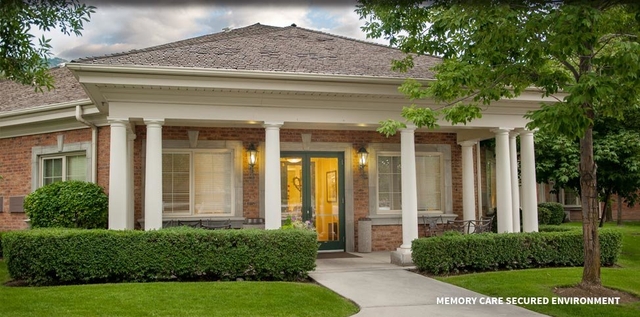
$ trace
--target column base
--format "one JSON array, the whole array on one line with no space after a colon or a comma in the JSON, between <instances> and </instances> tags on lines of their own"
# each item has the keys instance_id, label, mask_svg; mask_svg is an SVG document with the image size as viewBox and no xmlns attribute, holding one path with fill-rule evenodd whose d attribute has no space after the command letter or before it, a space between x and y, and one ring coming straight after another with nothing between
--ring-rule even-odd
<instances>
[{"instance_id":1,"label":"column base","mask_svg":"<svg viewBox=\"0 0 640 317\"><path fill-rule=\"evenodd\" d=\"M412 253L410 249L406 249L398 248L397 250L390 253L391 263L400 266L412 266L414 265L412 259Z\"/></svg>"}]
</instances>

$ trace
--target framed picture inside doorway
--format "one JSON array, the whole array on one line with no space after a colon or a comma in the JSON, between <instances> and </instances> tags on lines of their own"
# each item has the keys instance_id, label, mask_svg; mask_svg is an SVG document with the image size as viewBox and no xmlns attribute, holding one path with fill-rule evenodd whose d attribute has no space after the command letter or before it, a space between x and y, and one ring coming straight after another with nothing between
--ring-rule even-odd
<instances>
[{"instance_id":1,"label":"framed picture inside doorway","mask_svg":"<svg viewBox=\"0 0 640 317\"><path fill-rule=\"evenodd\" d=\"M337 202L337 172L338 171L334 170L326 173L326 180L327 198L327 202Z\"/></svg>"}]
</instances>

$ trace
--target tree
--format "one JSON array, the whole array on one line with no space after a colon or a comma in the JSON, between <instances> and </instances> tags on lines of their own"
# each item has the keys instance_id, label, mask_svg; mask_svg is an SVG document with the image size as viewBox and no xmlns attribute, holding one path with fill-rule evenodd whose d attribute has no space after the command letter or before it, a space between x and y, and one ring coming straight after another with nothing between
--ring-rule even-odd
<instances>
[{"instance_id":1,"label":"tree","mask_svg":"<svg viewBox=\"0 0 640 317\"><path fill-rule=\"evenodd\" d=\"M514 1L410 0L387 1L361 0L356 11L367 22L363 28L370 37L385 37L395 46L408 54L406 58L393 64L395 69L403 70L412 66L412 54L430 54L442 57L442 63L434 67L436 81L425 87L415 80L408 79L399 89L413 99L429 97L443 104L441 109L433 110L411 106L403 109L402 116L419 127L435 127L439 118L455 123L466 123L481 116L480 105L487 106L500 99L517 97L525 88L537 87L543 96L555 96L560 92L565 95L555 103L541 105L540 109L527 114L530 129L537 128L580 139L580 179L585 260L581 288L601 287L600 270L600 248L597 231L598 207L598 194L596 186L596 167L593 154L593 124L596 111L604 116L621 117L625 108L638 104L640 94L639 61L640 5L613 0L577 1ZM405 124L401 122L384 121L378 130L390 135Z\"/></svg>"},{"instance_id":2,"label":"tree","mask_svg":"<svg viewBox=\"0 0 640 317\"><path fill-rule=\"evenodd\" d=\"M600 222L601 227L605 217L609 222L612 218L610 206L611 195L616 195L626 201L628 206L633 206L637 200L640 187L640 133L640 108L635 108L624 111L624 120L600 116L596 116L594 123L594 159L598 168L597 181L600 200L604 202L604 212ZM565 136L541 131L536 134L536 170L538 182L553 184L553 190L557 192L561 189L569 188L580 192L580 176L578 168L580 160L579 139L570 139Z\"/></svg>"},{"instance_id":3,"label":"tree","mask_svg":"<svg viewBox=\"0 0 640 317\"><path fill-rule=\"evenodd\" d=\"M40 30L47 31L58 28L65 35L74 34L79 37L83 28L83 23L89 21L90 14L96 12L94 7L81 4L79 0L0 0L0 76L26 85L34 86L37 91L42 91L42 87L49 89L53 88L53 78L48 71L48 59L51 55L51 49L50 40L43 36L38 39L38 45L34 43L36 37L30 33L35 26Z\"/></svg>"}]
</instances>

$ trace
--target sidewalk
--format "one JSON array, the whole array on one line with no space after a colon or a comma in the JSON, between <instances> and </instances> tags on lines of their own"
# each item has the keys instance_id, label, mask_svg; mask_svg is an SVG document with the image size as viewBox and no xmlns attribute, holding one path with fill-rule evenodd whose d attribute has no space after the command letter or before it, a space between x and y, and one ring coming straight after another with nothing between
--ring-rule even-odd
<instances>
[{"instance_id":1,"label":"sidewalk","mask_svg":"<svg viewBox=\"0 0 640 317\"><path fill-rule=\"evenodd\" d=\"M390 252L375 252L371 253L351 253L360 256L359 258L317 259L317 269L309 275L320 284L353 301L360 306L360 312L354 316L362 317L367 316L388 316L392 317L401 316L405 317L420 316L454 316L458 317L469 316L477 317L508 316L528 317L545 316L513 305L503 305L459 304L451 305L437 304L437 298L486 298L486 296L449 284L408 271L406 267L401 267L390 264Z\"/></svg>"}]
</instances>

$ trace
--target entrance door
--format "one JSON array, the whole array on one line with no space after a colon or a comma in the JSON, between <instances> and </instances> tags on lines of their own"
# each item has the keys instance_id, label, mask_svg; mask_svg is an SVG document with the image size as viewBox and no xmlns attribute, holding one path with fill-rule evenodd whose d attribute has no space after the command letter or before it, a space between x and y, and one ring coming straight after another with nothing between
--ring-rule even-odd
<instances>
[{"instance_id":1,"label":"entrance door","mask_svg":"<svg viewBox=\"0 0 640 317\"><path fill-rule=\"evenodd\" d=\"M308 221L316 230L321 250L345 250L344 221L344 159L342 153L306 152L283 152L281 156L281 177L282 217L283 221L290 217L294 220Z\"/></svg>"}]
</instances>

